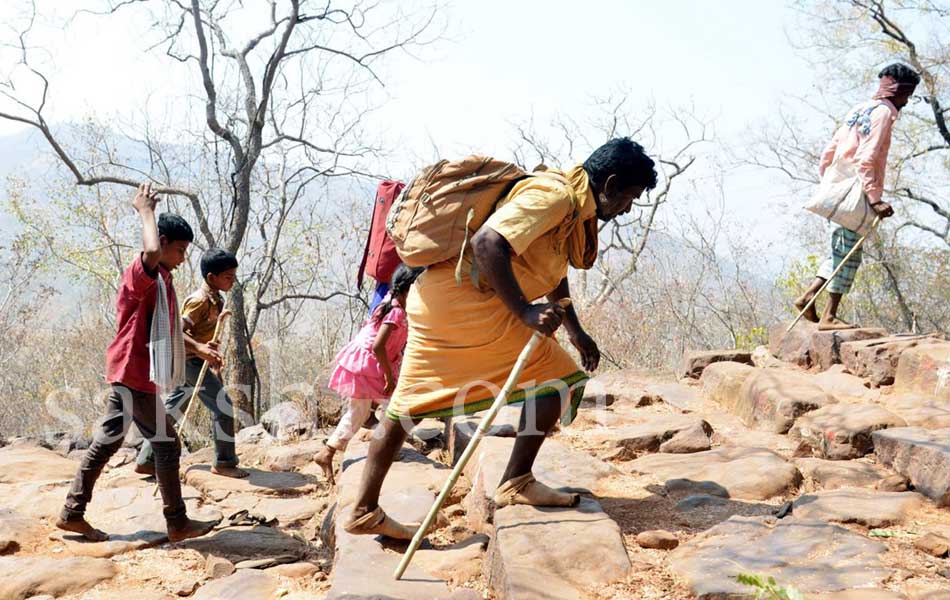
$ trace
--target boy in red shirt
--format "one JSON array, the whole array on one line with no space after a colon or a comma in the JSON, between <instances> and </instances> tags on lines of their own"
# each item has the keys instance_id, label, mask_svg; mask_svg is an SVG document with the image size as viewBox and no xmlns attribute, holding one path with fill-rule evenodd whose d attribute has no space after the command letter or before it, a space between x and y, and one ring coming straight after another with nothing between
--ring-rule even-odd
<instances>
[{"instance_id":1,"label":"boy in red shirt","mask_svg":"<svg viewBox=\"0 0 950 600\"><path fill-rule=\"evenodd\" d=\"M179 478L180 445L174 427L161 402L161 394L184 380L184 344L171 272L184 261L193 233L187 222L176 214L164 213L156 221L155 207L159 199L148 182L140 186L132 202L141 218L143 227L143 251L123 273L117 299L117 333L106 354L106 376L111 388L103 417L95 430L93 441L82 460L57 525L61 529L80 534L92 541L105 541L109 535L92 527L84 518L85 509L91 499L95 482L110 459L121 446L132 420L150 442L155 455L156 475L161 493L169 540L173 542L207 534L217 523L188 519Z\"/></svg>"}]
</instances>

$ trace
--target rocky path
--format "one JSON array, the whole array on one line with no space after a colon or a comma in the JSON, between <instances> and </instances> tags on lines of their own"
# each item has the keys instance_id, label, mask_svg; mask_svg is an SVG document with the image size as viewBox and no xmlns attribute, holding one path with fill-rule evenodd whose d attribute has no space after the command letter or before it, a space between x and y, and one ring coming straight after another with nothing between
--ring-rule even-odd
<instances>
[{"instance_id":1,"label":"rocky path","mask_svg":"<svg viewBox=\"0 0 950 600\"><path fill-rule=\"evenodd\" d=\"M878 329L820 333L804 322L786 337L777 328L770 346L753 352L702 352L687 357L681 380L640 371L613 372L593 379L578 420L546 441L534 473L544 483L582 493L582 504L573 508L494 507L491 498L511 449L520 408L505 408L463 476L403 582L390 579L405 545L345 534L338 525L353 502L365 462L367 443L354 442L343 458L336 487L329 487L309 460L322 442L282 435L275 439L258 427L242 432L239 448L253 475L243 482L216 477L207 470L208 450L189 456L183 478L189 506L197 515L223 517L222 525L208 537L174 545L164 540L153 482L134 475L121 456L105 476L89 513L94 524L116 534L108 543L87 544L59 534L50 527L76 466L74 451L66 456L21 440L0 449L0 598L293 599L620 599L753 598L755 590L735 580L740 573L769 576L813 599L942 600L950 593L950 343L926 336L888 336ZM420 522L475 427L476 417L420 424L402 451L383 490L382 505L395 519Z\"/></svg>"}]
</instances>

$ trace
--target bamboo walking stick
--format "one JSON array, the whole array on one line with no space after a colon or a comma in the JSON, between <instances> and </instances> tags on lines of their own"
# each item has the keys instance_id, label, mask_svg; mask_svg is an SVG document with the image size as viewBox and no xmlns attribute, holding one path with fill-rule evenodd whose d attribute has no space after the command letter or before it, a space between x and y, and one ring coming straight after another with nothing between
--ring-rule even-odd
<instances>
[{"instance_id":1,"label":"bamboo walking stick","mask_svg":"<svg viewBox=\"0 0 950 600\"><path fill-rule=\"evenodd\" d=\"M463 453L445 483L423 522L415 534L394 574L396 580L401 579L429 528L434 522L440 510L475 450L490 427L501 407L507 404L507 398L516 384L525 365L530 357L544 338L539 332L534 332L529 340L522 350L504 385L487 413L483 418ZM570 303L570 299L563 299L558 301L561 306L566 308Z\"/></svg>"},{"instance_id":2,"label":"bamboo walking stick","mask_svg":"<svg viewBox=\"0 0 950 600\"><path fill-rule=\"evenodd\" d=\"M880 222L881 218L876 216L867 233L861 237L835 269L831 275L812 297L794 320L783 333L788 334L792 329L801 319L808 310L816 301L818 297L843 268L851 257L860 249L867 238L876 228Z\"/></svg>"}]
</instances>

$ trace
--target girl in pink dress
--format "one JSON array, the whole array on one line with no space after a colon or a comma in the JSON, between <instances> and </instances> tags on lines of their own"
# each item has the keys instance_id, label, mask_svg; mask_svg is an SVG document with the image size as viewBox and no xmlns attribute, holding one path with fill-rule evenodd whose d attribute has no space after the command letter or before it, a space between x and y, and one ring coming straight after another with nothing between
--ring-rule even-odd
<instances>
[{"instance_id":1,"label":"girl in pink dress","mask_svg":"<svg viewBox=\"0 0 950 600\"><path fill-rule=\"evenodd\" d=\"M349 442L373 414L374 405L386 405L395 388L408 333L408 322L404 307L406 297L411 285L423 270L400 265L393 274L389 295L363 324L358 334L335 357L336 366L330 377L329 387L347 399L347 407L335 430L326 442L324 448L314 456L314 461L319 465L330 482L334 483L333 458L336 452L345 450Z\"/></svg>"}]
</instances>

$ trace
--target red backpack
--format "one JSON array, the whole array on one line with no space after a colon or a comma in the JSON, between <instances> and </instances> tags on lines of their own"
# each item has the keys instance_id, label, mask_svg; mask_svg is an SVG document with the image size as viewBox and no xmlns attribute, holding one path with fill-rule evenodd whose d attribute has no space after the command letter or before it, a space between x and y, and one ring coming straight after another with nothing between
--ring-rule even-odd
<instances>
[{"instance_id":1,"label":"red backpack","mask_svg":"<svg viewBox=\"0 0 950 600\"><path fill-rule=\"evenodd\" d=\"M362 287L364 273L380 283L389 283L394 272L401 262L393 242L386 231L387 216L394 201L406 185L398 181L387 180L380 183L377 189L376 198L369 234L357 278L358 289Z\"/></svg>"}]
</instances>

